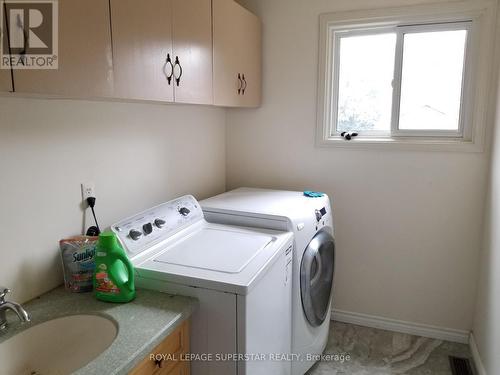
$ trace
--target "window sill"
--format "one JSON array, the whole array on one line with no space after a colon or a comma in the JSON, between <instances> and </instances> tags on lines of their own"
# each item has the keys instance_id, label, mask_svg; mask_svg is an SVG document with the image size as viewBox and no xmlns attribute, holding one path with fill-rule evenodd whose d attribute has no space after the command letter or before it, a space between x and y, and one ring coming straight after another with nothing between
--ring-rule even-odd
<instances>
[{"instance_id":1,"label":"window sill","mask_svg":"<svg viewBox=\"0 0 500 375\"><path fill-rule=\"evenodd\" d=\"M483 152L484 150L482 143L458 139L440 139L418 138L414 137L410 138L397 137L356 137L349 141L339 136L318 140L317 147L341 148L362 149L389 150L429 151L465 152Z\"/></svg>"}]
</instances>

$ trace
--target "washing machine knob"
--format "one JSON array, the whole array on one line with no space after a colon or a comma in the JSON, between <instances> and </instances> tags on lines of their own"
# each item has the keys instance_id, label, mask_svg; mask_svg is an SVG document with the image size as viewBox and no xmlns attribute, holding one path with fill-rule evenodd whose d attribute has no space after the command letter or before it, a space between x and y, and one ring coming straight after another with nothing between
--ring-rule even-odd
<instances>
[{"instance_id":1,"label":"washing machine knob","mask_svg":"<svg viewBox=\"0 0 500 375\"><path fill-rule=\"evenodd\" d=\"M190 212L190 210L186 207L182 207L178 209L179 213L183 216L187 216Z\"/></svg>"},{"instance_id":2,"label":"washing machine knob","mask_svg":"<svg viewBox=\"0 0 500 375\"><path fill-rule=\"evenodd\" d=\"M155 219L154 223L156 227L160 228L161 229L166 223L166 221L161 219Z\"/></svg>"},{"instance_id":3,"label":"washing machine knob","mask_svg":"<svg viewBox=\"0 0 500 375\"><path fill-rule=\"evenodd\" d=\"M129 231L129 235L132 240L137 241L142 235L143 234L139 231L134 229L132 229Z\"/></svg>"},{"instance_id":4,"label":"washing machine knob","mask_svg":"<svg viewBox=\"0 0 500 375\"><path fill-rule=\"evenodd\" d=\"M148 235L152 233L153 229L153 227L151 223L147 223L143 225L143 229L144 235Z\"/></svg>"}]
</instances>

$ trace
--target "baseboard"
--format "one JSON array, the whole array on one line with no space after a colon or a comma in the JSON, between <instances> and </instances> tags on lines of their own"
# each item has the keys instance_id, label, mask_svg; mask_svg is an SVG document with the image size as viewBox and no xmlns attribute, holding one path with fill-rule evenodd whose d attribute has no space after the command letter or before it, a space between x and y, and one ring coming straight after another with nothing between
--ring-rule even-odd
<instances>
[{"instance_id":1,"label":"baseboard","mask_svg":"<svg viewBox=\"0 0 500 375\"><path fill-rule=\"evenodd\" d=\"M454 342L468 344L469 340L470 332L460 330L445 328L422 324L398 320L363 314L333 309L332 314L332 320L374 328L426 337Z\"/></svg>"},{"instance_id":2,"label":"baseboard","mask_svg":"<svg viewBox=\"0 0 500 375\"><path fill-rule=\"evenodd\" d=\"M485 368L481 359L481 358L473 333L471 333L469 339L469 344L471 351L476 370L477 371L477 375L487 375Z\"/></svg>"}]
</instances>

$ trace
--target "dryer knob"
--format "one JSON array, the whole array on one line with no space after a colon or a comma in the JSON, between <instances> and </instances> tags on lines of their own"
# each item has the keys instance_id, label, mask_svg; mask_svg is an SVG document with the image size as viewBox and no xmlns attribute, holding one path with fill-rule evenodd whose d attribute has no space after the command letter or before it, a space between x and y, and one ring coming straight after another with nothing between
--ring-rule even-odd
<instances>
[{"instance_id":1,"label":"dryer knob","mask_svg":"<svg viewBox=\"0 0 500 375\"><path fill-rule=\"evenodd\" d=\"M182 207L178 209L179 213L183 216L187 216L190 212L190 210L186 207Z\"/></svg>"},{"instance_id":2,"label":"dryer knob","mask_svg":"<svg viewBox=\"0 0 500 375\"><path fill-rule=\"evenodd\" d=\"M315 214L317 222L319 222L322 218L323 216L321 212L319 211L321 210L315 210Z\"/></svg>"}]
</instances>

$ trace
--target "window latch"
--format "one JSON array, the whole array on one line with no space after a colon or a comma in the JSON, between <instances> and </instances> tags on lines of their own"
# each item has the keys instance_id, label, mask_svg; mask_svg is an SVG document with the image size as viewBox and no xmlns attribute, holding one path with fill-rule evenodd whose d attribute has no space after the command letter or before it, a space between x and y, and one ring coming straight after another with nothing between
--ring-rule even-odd
<instances>
[{"instance_id":1,"label":"window latch","mask_svg":"<svg viewBox=\"0 0 500 375\"><path fill-rule=\"evenodd\" d=\"M341 135L345 140L349 141L354 137L358 136L358 133L354 132L342 132Z\"/></svg>"}]
</instances>

